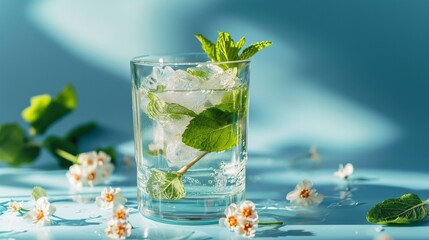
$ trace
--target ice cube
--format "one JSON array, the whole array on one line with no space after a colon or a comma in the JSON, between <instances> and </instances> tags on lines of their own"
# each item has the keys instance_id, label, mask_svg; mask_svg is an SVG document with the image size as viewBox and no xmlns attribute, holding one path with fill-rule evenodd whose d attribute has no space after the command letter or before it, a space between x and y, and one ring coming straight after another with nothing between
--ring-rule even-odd
<instances>
[{"instance_id":1,"label":"ice cube","mask_svg":"<svg viewBox=\"0 0 429 240\"><path fill-rule=\"evenodd\" d=\"M155 94L159 97L159 98L168 103L175 103L183 106L197 113L197 114L202 111L203 111L205 107L204 107L208 99L209 95L205 90L195 90L193 91L167 91Z\"/></svg>"},{"instance_id":2,"label":"ice cube","mask_svg":"<svg viewBox=\"0 0 429 240\"><path fill-rule=\"evenodd\" d=\"M209 77L207 81L206 81L202 84L202 88L207 89L227 89L231 88L236 85L236 82L237 68L230 68L225 71L221 72L222 73L213 74Z\"/></svg>"},{"instance_id":3,"label":"ice cube","mask_svg":"<svg viewBox=\"0 0 429 240\"><path fill-rule=\"evenodd\" d=\"M166 89L169 90L191 90L200 89L201 81L198 77L194 76L183 70L176 70L165 78L166 84Z\"/></svg>"}]
</instances>

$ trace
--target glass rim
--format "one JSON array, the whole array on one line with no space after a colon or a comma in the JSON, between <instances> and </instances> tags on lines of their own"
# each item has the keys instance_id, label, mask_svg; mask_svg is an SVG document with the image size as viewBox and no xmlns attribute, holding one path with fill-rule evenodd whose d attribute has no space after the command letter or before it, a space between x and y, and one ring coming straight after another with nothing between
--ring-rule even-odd
<instances>
[{"instance_id":1,"label":"glass rim","mask_svg":"<svg viewBox=\"0 0 429 240\"><path fill-rule=\"evenodd\" d=\"M228 61L212 62L209 58L206 53L202 52L182 52L178 53L156 54L150 54L142 55L132 58L130 62L135 65L161 66L164 65L188 65L217 64L215 65L222 64L246 63L250 63L250 59L238 60ZM206 57L209 61L162 61L162 57L173 57L176 56L181 57L192 56L197 56ZM158 61L152 60L144 60L151 58L158 58Z\"/></svg>"}]
</instances>

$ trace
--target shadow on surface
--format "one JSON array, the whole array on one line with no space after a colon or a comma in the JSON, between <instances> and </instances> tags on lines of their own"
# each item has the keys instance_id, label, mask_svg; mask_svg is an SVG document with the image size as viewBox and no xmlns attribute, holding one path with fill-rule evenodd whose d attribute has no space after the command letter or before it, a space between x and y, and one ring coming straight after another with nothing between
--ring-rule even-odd
<instances>
[{"instance_id":1,"label":"shadow on surface","mask_svg":"<svg viewBox=\"0 0 429 240\"><path fill-rule=\"evenodd\" d=\"M283 231L279 229L283 227L284 226L278 226L274 228L261 231L258 231L257 234L258 237L273 238L281 237L296 236L314 236L315 234L311 232L299 229L295 230L291 230Z\"/></svg>"}]
</instances>

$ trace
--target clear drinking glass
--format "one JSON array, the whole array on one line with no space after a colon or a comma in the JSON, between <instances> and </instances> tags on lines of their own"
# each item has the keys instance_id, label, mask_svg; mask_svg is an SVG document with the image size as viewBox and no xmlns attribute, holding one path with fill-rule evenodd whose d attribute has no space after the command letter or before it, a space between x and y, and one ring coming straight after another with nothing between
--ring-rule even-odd
<instances>
[{"instance_id":1,"label":"clear drinking glass","mask_svg":"<svg viewBox=\"0 0 429 240\"><path fill-rule=\"evenodd\" d=\"M217 222L228 205L245 200L245 167L247 159L247 128L248 120L249 60L225 62L210 62L204 53L185 53L170 55L150 55L133 58L131 62L133 106L135 150L138 178L138 208L143 215L154 220L182 224L201 224Z\"/></svg>"}]
</instances>

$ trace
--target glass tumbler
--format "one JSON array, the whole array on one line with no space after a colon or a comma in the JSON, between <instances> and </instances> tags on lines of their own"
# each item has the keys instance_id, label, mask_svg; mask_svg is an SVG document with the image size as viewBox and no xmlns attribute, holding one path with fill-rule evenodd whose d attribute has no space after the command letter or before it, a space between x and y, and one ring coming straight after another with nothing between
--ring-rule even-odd
<instances>
[{"instance_id":1,"label":"glass tumbler","mask_svg":"<svg viewBox=\"0 0 429 240\"><path fill-rule=\"evenodd\" d=\"M247 142L249 74L249 60L222 62L210 62L205 53L184 53L168 55L149 55L137 57L131 60L135 155L137 166L137 198L139 210L145 217L162 222L181 224L204 224L217 222L228 205L245 200L245 172L247 157Z\"/></svg>"}]
</instances>

